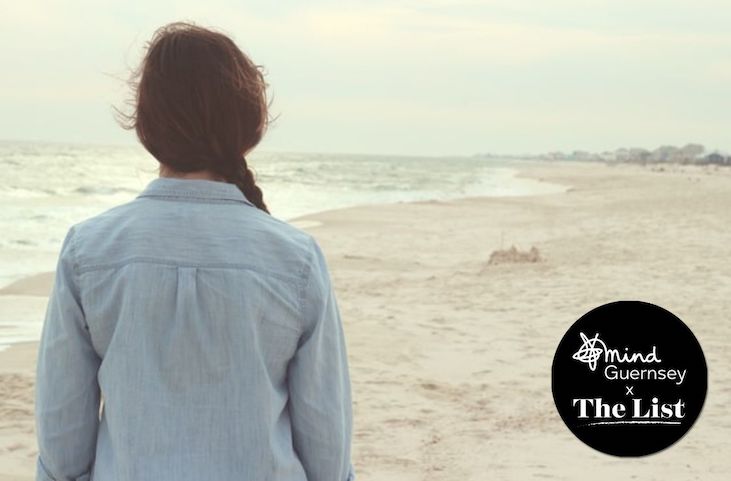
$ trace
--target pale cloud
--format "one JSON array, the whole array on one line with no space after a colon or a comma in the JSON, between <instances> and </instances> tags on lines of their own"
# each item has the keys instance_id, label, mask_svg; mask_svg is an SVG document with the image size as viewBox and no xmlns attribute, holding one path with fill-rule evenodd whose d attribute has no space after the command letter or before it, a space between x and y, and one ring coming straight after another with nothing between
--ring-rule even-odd
<instances>
[{"instance_id":1,"label":"pale cloud","mask_svg":"<svg viewBox=\"0 0 731 481\"><path fill-rule=\"evenodd\" d=\"M718 0L564 0L542 1L504 0L300 1L217 1L95 2L88 0L5 2L0 20L0 53L7 67L0 79L0 96L6 113L0 113L0 137L67 139L88 127L102 142L134 140L114 124L109 105L120 104L125 94L122 78L138 63L145 43L157 26L175 20L190 20L228 32L253 59L267 67L279 123L262 145L267 148L409 153L469 153L482 150L537 151L558 148L603 149L628 144L678 143L693 140L724 148L731 98L727 92L731 69L726 56L731 49L731 3ZM55 120L82 103L86 108L73 117L76 128ZM36 128L38 115L49 117L42 132Z\"/></svg>"},{"instance_id":2,"label":"pale cloud","mask_svg":"<svg viewBox=\"0 0 731 481\"><path fill-rule=\"evenodd\" d=\"M489 18L471 18L467 16L445 16L437 13L400 6L396 3L387 5L370 4L347 8L337 7L322 9L312 7L273 19L248 18L240 20L231 17L226 23L232 26L230 30L246 32L242 39L275 37L341 56L341 60L346 63L368 59L397 59L444 58L446 63L463 62L487 62L496 66L518 65L556 57L567 58L575 55L592 54L596 56L611 54L639 57L643 55L656 54L671 57L684 52L727 48L731 47L731 32L708 32L701 30L692 33L659 31L627 32L610 32L573 27L562 27L514 22L496 21ZM501 1L474 2L474 4L505 4ZM585 2L564 1L566 5ZM604 4L603 0L589 3Z\"/></svg>"}]
</instances>

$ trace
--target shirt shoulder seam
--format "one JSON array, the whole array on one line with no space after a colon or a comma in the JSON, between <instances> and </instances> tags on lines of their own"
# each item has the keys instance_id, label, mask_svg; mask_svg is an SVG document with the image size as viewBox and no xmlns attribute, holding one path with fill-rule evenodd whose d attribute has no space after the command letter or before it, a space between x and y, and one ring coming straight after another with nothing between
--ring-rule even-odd
<instances>
[{"instance_id":1,"label":"shirt shoulder seam","mask_svg":"<svg viewBox=\"0 0 731 481\"><path fill-rule=\"evenodd\" d=\"M136 197L139 199L144 199L144 198L156 200L169 201L201 203L214 204L242 204L250 207L253 205L244 200L220 198L209 198L200 196L186 195L148 194L142 194Z\"/></svg>"},{"instance_id":2,"label":"shirt shoulder seam","mask_svg":"<svg viewBox=\"0 0 731 481\"><path fill-rule=\"evenodd\" d=\"M168 259L146 256L133 256L114 262L87 264L79 269L79 274L95 271L109 269L116 269L128 264L135 263L141 263L161 265L165 265L173 267L187 267L210 268L248 270L273 277L285 281L295 283L299 282L299 276L282 274L277 272L260 268L251 264L239 263L183 262L172 259Z\"/></svg>"}]
</instances>

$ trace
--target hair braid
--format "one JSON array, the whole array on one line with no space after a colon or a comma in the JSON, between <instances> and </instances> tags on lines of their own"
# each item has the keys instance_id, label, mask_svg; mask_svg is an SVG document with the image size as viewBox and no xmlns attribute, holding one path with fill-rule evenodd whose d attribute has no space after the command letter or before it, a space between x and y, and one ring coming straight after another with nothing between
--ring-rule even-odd
<instances>
[{"instance_id":1,"label":"hair braid","mask_svg":"<svg viewBox=\"0 0 731 481\"><path fill-rule=\"evenodd\" d=\"M262 211L270 213L263 199L263 191L256 185L254 173L248 166L246 159L242 156L240 161L231 166L233 170L232 180L235 185L239 188L246 198Z\"/></svg>"}]
</instances>

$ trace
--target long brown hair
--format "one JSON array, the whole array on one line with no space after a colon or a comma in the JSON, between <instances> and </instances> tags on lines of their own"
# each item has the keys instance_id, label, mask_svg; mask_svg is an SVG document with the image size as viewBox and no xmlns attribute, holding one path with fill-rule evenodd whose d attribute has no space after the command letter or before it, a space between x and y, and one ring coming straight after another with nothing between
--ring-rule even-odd
<instances>
[{"instance_id":1,"label":"long brown hair","mask_svg":"<svg viewBox=\"0 0 731 481\"><path fill-rule=\"evenodd\" d=\"M158 28L147 45L146 53L139 67L133 71L128 82L134 94L132 114L126 114L116 109L118 121L123 128L135 131L140 142L160 163L178 172L192 172L206 169L215 172L239 188L249 201L262 210L268 212L261 190L256 184L254 175L244 156L260 142L270 122L263 68L253 63L226 34L187 22L174 22Z\"/></svg>"}]
</instances>

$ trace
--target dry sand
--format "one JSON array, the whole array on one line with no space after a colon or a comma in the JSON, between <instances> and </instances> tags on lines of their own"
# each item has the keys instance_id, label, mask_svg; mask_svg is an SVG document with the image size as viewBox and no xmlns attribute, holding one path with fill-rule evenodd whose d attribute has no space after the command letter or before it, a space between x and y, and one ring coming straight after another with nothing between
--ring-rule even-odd
<instances>
[{"instance_id":1,"label":"dry sand","mask_svg":"<svg viewBox=\"0 0 731 481\"><path fill-rule=\"evenodd\" d=\"M571 187L566 193L528 197L467 199L447 202L427 202L353 208L322 213L301 219L321 244L328 257L346 329L353 387L355 416L354 457L358 478L365 481L580 479L723 480L731 470L731 417L727 408L731 397L731 326L727 318L731 308L731 231L731 172L678 166L660 171L637 166L567 163L548 164L520 163L522 174ZM654 455L638 459L616 458L593 451L573 437L556 414L550 391L550 368L556 344L572 322L596 305L620 299L640 299L658 304L674 312L690 326L703 346L709 368L709 390L704 409L694 428L673 447ZM32 414L33 374L37 343L25 343L0 352L0 480L31 480L36 454ZM539 262L488 262L493 251L514 246L525 252L533 246L541 253ZM0 303L9 304L19 294L48 292L48 275L14 286L12 296L0 297Z\"/></svg>"}]
</instances>

